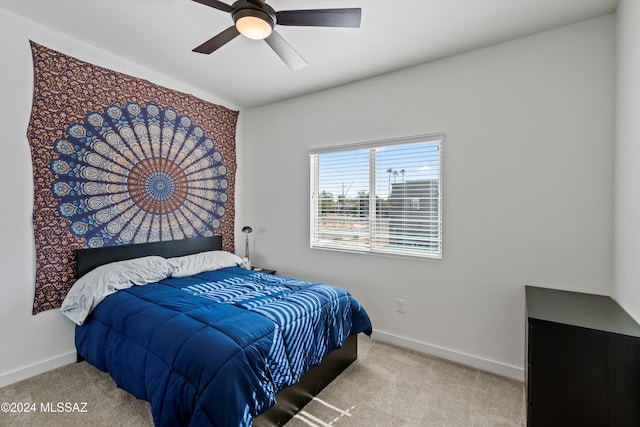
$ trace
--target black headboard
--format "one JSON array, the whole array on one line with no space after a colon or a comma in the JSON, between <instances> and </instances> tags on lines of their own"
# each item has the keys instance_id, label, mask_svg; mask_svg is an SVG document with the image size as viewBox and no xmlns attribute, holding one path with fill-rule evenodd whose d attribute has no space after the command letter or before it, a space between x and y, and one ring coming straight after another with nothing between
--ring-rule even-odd
<instances>
[{"instance_id":1,"label":"black headboard","mask_svg":"<svg viewBox=\"0 0 640 427\"><path fill-rule=\"evenodd\" d=\"M218 250L222 249L222 236L208 237L196 238L118 246L84 249L76 250L77 267L76 268L76 278L79 278L88 272L99 266L113 262L146 256L157 255L165 258L188 255L205 251Z\"/></svg>"}]
</instances>

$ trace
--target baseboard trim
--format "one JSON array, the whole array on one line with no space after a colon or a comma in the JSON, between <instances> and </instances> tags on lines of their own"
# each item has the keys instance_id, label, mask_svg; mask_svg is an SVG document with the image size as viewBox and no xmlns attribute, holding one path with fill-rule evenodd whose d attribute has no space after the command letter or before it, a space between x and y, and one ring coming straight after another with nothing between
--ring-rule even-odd
<instances>
[{"instance_id":1,"label":"baseboard trim","mask_svg":"<svg viewBox=\"0 0 640 427\"><path fill-rule=\"evenodd\" d=\"M374 330L372 338L395 345L449 360L472 367L524 382L524 369L522 368L487 359L419 341L380 330ZM57 357L0 375L0 387L6 386L76 361L76 352L71 352Z\"/></svg>"},{"instance_id":2,"label":"baseboard trim","mask_svg":"<svg viewBox=\"0 0 640 427\"><path fill-rule=\"evenodd\" d=\"M520 381L524 381L524 369L522 368L468 354L445 348L440 346L429 344L405 337L375 329L371 337L380 341L428 354L499 375Z\"/></svg>"},{"instance_id":3,"label":"baseboard trim","mask_svg":"<svg viewBox=\"0 0 640 427\"><path fill-rule=\"evenodd\" d=\"M76 353L74 352L67 353L45 361L37 363L0 375L0 387L3 387L31 377L71 363L76 362Z\"/></svg>"}]
</instances>

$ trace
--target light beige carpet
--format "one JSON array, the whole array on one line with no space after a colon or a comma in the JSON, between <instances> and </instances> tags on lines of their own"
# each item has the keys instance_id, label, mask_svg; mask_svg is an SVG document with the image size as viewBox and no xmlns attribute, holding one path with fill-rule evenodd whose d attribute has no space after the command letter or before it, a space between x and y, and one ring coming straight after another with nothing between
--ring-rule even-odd
<instances>
[{"instance_id":1,"label":"light beige carpet","mask_svg":"<svg viewBox=\"0 0 640 427\"><path fill-rule=\"evenodd\" d=\"M359 339L359 359L328 386L291 421L287 423L287 427L329 426L344 427L387 426L391 427L402 426L420 427L525 426L526 413L523 383L426 355L388 345L365 337Z\"/></svg>"},{"instance_id":2,"label":"light beige carpet","mask_svg":"<svg viewBox=\"0 0 640 427\"><path fill-rule=\"evenodd\" d=\"M463 426L525 426L524 387L522 383L456 364L361 337L359 341L359 359L288 423L286 427L409 426ZM149 405L117 387L108 375L83 362L65 366L0 389L0 403L11 402L36 411L28 413L0 412L0 426L124 426L141 427L153 425Z\"/></svg>"}]
</instances>

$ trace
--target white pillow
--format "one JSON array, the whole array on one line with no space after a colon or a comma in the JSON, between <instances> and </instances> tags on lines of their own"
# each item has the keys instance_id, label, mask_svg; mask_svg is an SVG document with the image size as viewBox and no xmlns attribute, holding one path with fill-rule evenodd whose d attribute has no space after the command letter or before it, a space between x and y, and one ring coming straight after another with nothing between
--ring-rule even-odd
<instances>
[{"instance_id":1,"label":"white pillow","mask_svg":"<svg viewBox=\"0 0 640 427\"><path fill-rule=\"evenodd\" d=\"M222 268L240 265L243 265L243 260L233 253L219 250L215 251L208 251L180 257L168 258L173 265L173 270L172 277L185 277L197 274L206 271L210 271Z\"/></svg>"},{"instance_id":2,"label":"white pillow","mask_svg":"<svg viewBox=\"0 0 640 427\"><path fill-rule=\"evenodd\" d=\"M82 325L86 318L105 297L121 289L125 289L135 285L143 285L161 280L170 276L172 271L172 265L167 259L157 256L150 256L121 261L103 265L92 270L76 281L69 291L61 306L60 311L78 325Z\"/></svg>"}]
</instances>

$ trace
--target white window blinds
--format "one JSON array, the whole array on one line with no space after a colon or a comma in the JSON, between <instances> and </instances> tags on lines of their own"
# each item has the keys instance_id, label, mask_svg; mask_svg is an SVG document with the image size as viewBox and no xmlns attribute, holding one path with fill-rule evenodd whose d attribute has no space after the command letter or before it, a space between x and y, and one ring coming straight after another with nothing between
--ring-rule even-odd
<instances>
[{"instance_id":1,"label":"white window blinds","mask_svg":"<svg viewBox=\"0 0 640 427\"><path fill-rule=\"evenodd\" d=\"M443 133L314 150L309 151L311 167L311 220L310 233L311 247L362 252L371 252L442 259L442 219L441 168Z\"/></svg>"}]
</instances>

